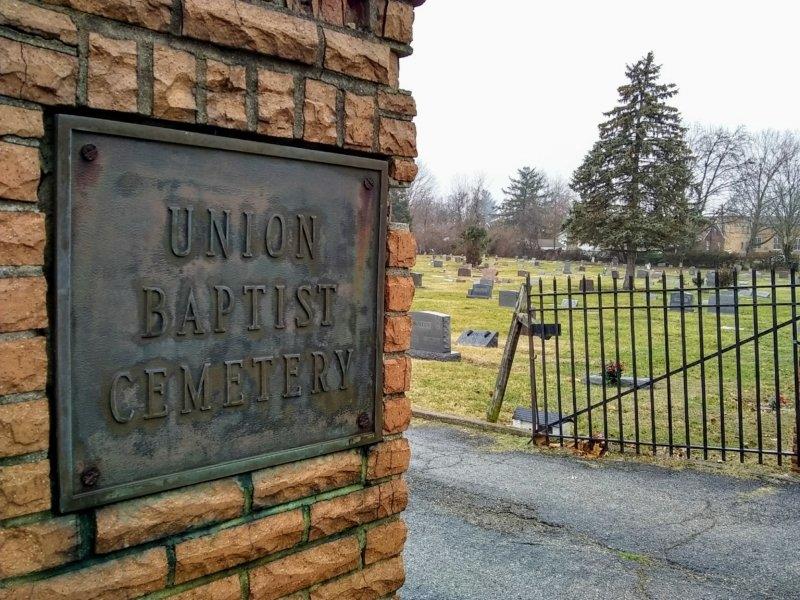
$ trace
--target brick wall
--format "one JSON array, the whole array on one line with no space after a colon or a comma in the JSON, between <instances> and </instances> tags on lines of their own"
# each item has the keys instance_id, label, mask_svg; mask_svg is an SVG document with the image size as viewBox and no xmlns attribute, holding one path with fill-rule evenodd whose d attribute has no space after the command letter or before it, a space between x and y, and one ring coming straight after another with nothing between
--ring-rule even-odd
<instances>
[{"instance_id":1,"label":"brick wall","mask_svg":"<svg viewBox=\"0 0 800 600\"><path fill-rule=\"evenodd\" d=\"M410 52L413 6L406 0L1 0L0 5L0 600L23 598L134 598L148 595L186 599L264 599L391 598L404 581L402 550L407 530L399 516L409 499L402 475L409 463L409 447L402 435L410 420L409 385L410 303L414 293L409 271L416 253L408 228L392 225L388 233L384 363L384 443L258 471L68 515L53 512L51 430L53 418L49 391L56 358L51 353L52 274L53 112L65 110L154 124L171 123L207 132L287 141L308 147L338 148L389 158L392 185L404 185L416 176L413 97L398 88L398 59Z\"/></svg>"}]
</instances>

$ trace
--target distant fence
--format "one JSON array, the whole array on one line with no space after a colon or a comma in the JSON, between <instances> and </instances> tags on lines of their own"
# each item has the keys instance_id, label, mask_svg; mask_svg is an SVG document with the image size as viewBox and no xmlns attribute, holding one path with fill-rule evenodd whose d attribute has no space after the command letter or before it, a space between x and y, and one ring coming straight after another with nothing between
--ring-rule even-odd
<instances>
[{"instance_id":1,"label":"distant fence","mask_svg":"<svg viewBox=\"0 0 800 600\"><path fill-rule=\"evenodd\" d=\"M629 280L624 287L621 279L578 278L526 281L527 298L523 304L531 322L561 326L526 329L530 347L531 409L534 431L561 445L602 439L609 449L627 452L694 456L745 461L746 457L782 464L787 457L797 457L796 433L800 427L797 327L797 290L795 270L734 273L732 280L720 286L721 272L669 275L665 272ZM548 339L535 336L545 330L561 332Z\"/></svg>"}]
</instances>

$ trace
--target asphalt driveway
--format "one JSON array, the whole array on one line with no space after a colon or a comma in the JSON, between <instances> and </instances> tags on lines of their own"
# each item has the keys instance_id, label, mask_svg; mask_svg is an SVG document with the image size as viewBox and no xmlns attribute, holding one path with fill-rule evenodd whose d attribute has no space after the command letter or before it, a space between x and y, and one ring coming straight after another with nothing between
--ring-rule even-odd
<instances>
[{"instance_id":1,"label":"asphalt driveway","mask_svg":"<svg viewBox=\"0 0 800 600\"><path fill-rule=\"evenodd\" d=\"M689 469L676 470L634 462L584 460L547 453L487 451L491 437L448 426L424 424L413 426L408 433L414 453L408 479L413 499L406 514L410 532L405 555L408 575L402 594L404 600L527 599L559 597L581 599L600 598L633 599L800 598L800 484L778 479L743 479Z\"/></svg>"}]
</instances>

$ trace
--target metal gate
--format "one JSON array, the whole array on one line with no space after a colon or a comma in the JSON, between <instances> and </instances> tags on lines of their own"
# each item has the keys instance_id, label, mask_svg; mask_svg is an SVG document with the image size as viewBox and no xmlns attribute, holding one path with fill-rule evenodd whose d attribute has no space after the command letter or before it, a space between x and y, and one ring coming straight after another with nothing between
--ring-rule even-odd
<instances>
[{"instance_id":1,"label":"metal gate","mask_svg":"<svg viewBox=\"0 0 800 600\"><path fill-rule=\"evenodd\" d=\"M671 277L664 272L626 281L604 278L558 281L526 280L520 310L534 326L525 328L530 358L532 432L536 438L563 446L601 440L607 449L626 452L679 455L712 459L784 463L786 458L798 458L797 433L800 428L796 288L796 271L772 269L768 272L699 272Z\"/></svg>"}]
</instances>

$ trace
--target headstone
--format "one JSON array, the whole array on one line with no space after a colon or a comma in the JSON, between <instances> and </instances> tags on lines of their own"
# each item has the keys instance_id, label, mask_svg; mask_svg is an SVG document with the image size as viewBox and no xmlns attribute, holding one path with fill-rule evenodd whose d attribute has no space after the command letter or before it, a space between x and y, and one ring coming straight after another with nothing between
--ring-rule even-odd
<instances>
[{"instance_id":1,"label":"headstone","mask_svg":"<svg viewBox=\"0 0 800 600\"><path fill-rule=\"evenodd\" d=\"M686 292L681 292L679 291L670 293L669 306L670 310L681 310L682 307L685 312L690 312L694 311L693 294ZM683 295L683 308L681 305L681 295Z\"/></svg>"},{"instance_id":2,"label":"headstone","mask_svg":"<svg viewBox=\"0 0 800 600\"><path fill-rule=\"evenodd\" d=\"M582 279L579 284L579 290L582 292L593 292L595 288L594 287L594 279Z\"/></svg>"},{"instance_id":3,"label":"headstone","mask_svg":"<svg viewBox=\"0 0 800 600\"><path fill-rule=\"evenodd\" d=\"M651 271L650 274L650 278L653 279L657 280L661 280L663 276L663 271Z\"/></svg>"},{"instance_id":4,"label":"headstone","mask_svg":"<svg viewBox=\"0 0 800 600\"><path fill-rule=\"evenodd\" d=\"M713 287L716 286L716 272L714 271L709 271L706 273L705 280L705 285L709 287Z\"/></svg>"},{"instance_id":5,"label":"headstone","mask_svg":"<svg viewBox=\"0 0 800 600\"><path fill-rule=\"evenodd\" d=\"M570 274L572 273L571 264L570 262L565 262L563 265L563 274Z\"/></svg>"},{"instance_id":6,"label":"headstone","mask_svg":"<svg viewBox=\"0 0 800 600\"><path fill-rule=\"evenodd\" d=\"M574 421L572 417L563 414L559 417L559 413L539 411L537 413L537 425L540 432L542 432L546 429L548 435L569 437L573 435ZM528 431L532 431L533 427L532 420L532 409L523 407L517 407L512 416L512 427Z\"/></svg>"},{"instance_id":7,"label":"headstone","mask_svg":"<svg viewBox=\"0 0 800 600\"><path fill-rule=\"evenodd\" d=\"M716 313L718 309L720 314L735 314L736 310L734 292L726 290L719 292L719 305L717 308L717 299L715 293L709 295L709 298L707 302L707 311L710 312Z\"/></svg>"},{"instance_id":8,"label":"headstone","mask_svg":"<svg viewBox=\"0 0 800 600\"><path fill-rule=\"evenodd\" d=\"M446 361L460 360L460 353L451 351L451 319L449 315L436 312L424 311L410 312L412 320L412 337L409 355L416 358Z\"/></svg>"},{"instance_id":9,"label":"headstone","mask_svg":"<svg viewBox=\"0 0 800 600\"><path fill-rule=\"evenodd\" d=\"M500 290L498 294L499 306L504 307L516 308L519 295L519 291L507 290Z\"/></svg>"},{"instance_id":10,"label":"headstone","mask_svg":"<svg viewBox=\"0 0 800 600\"><path fill-rule=\"evenodd\" d=\"M539 266L539 264L540 264L538 259L534 259L533 262L533 266Z\"/></svg>"},{"instance_id":11,"label":"headstone","mask_svg":"<svg viewBox=\"0 0 800 600\"><path fill-rule=\"evenodd\" d=\"M432 263L432 267L435 268L442 268L443 266L443 261L439 260L433 260Z\"/></svg>"},{"instance_id":12,"label":"headstone","mask_svg":"<svg viewBox=\"0 0 800 600\"><path fill-rule=\"evenodd\" d=\"M467 298L484 299L490 299L492 296L493 286L485 284L479 283L474 283L471 289L467 293Z\"/></svg>"},{"instance_id":13,"label":"headstone","mask_svg":"<svg viewBox=\"0 0 800 600\"><path fill-rule=\"evenodd\" d=\"M619 270L613 269L612 268L611 275L612 279L618 279L620 278L620 274Z\"/></svg>"},{"instance_id":14,"label":"headstone","mask_svg":"<svg viewBox=\"0 0 800 600\"><path fill-rule=\"evenodd\" d=\"M470 329L463 332L459 337L456 343L461 345L490 348L498 348L499 333L485 330L474 330Z\"/></svg>"},{"instance_id":15,"label":"headstone","mask_svg":"<svg viewBox=\"0 0 800 600\"><path fill-rule=\"evenodd\" d=\"M789 270L783 269L778 269L780 270L776 270L776 274L779 279L788 279L790 274Z\"/></svg>"},{"instance_id":16,"label":"headstone","mask_svg":"<svg viewBox=\"0 0 800 600\"><path fill-rule=\"evenodd\" d=\"M460 256L456 256L455 258L455 262L458 264L462 264L464 262L464 258Z\"/></svg>"},{"instance_id":17,"label":"headstone","mask_svg":"<svg viewBox=\"0 0 800 600\"><path fill-rule=\"evenodd\" d=\"M448 262L452 261L452 256L450 255L446 255L445 260Z\"/></svg>"},{"instance_id":18,"label":"headstone","mask_svg":"<svg viewBox=\"0 0 800 600\"><path fill-rule=\"evenodd\" d=\"M423 274L418 272L412 272L411 274L412 278L415 288L423 288L422 279Z\"/></svg>"},{"instance_id":19,"label":"headstone","mask_svg":"<svg viewBox=\"0 0 800 600\"><path fill-rule=\"evenodd\" d=\"M457 277L470 277L472 276L472 272L470 268L466 267L459 267L457 273Z\"/></svg>"},{"instance_id":20,"label":"headstone","mask_svg":"<svg viewBox=\"0 0 800 600\"><path fill-rule=\"evenodd\" d=\"M564 298L560 304L560 308L579 308L579 300L575 299Z\"/></svg>"},{"instance_id":21,"label":"headstone","mask_svg":"<svg viewBox=\"0 0 800 600\"><path fill-rule=\"evenodd\" d=\"M661 263L657 263L657 267L663 268L667 266L668 265L664 262L659 262Z\"/></svg>"},{"instance_id":22,"label":"headstone","mask_svg":"<svg viewBox=\"0 0 800 600\"><path fill-rule=\"evenodd\" d=\"M496 281L492 278L481 277L479 281L480 284L486 285L492 287Z\"/></svg>"},{"instance_id":23,"label":"headstone","mask_svg":"<svg viewBox=\"0 0 800 600\"><path fill-rule=\"evenodd\" d=\"M525 270L518 270L517 272L517 276L520 277L525 277L529 275L529 271Z\"/></svg>"},{"instance_id":24,"label":"headstone","mask_svg":"<svg viewBox=\"0 0 800 600\"><path fill-rule=\"evenodd\" d=\"M770 298L772 293L768 290L760 290L756 288L756 298ZM748 297L753 297L753 288L748 288L739 292L741 296Z\"/></svg>"},{"instance_id":25,"label":"headstone","mask_svg":"<svg viewBox=\"0 0 800 600\"><path fill-rule=\"evenodd\" d=\"M584 272L586 271L586 267L584 265L580 265L578 268L579 273L580 272Z\"/></svg>"},{"instance_id":26,"label":"headstone","mask_svg":"<svg viewBox=\"0 0 800 600\"><path fill-rule=\"evenodd\" d=\"M492 281L495 281L499 272L496 268L483 268L481 274L483 279L488 279Z\"/></svg>"},{"instance_id":27,"label":"headstone","mask_svg":"<svg viewBox=\"0 0 800 600\"><path fill-rule=\"evenodd\" d=\"M636 278L642 279L647 278L649 274L648 270L644 269L640 269L636 270Z\"/></svg>"}]
</instances>

